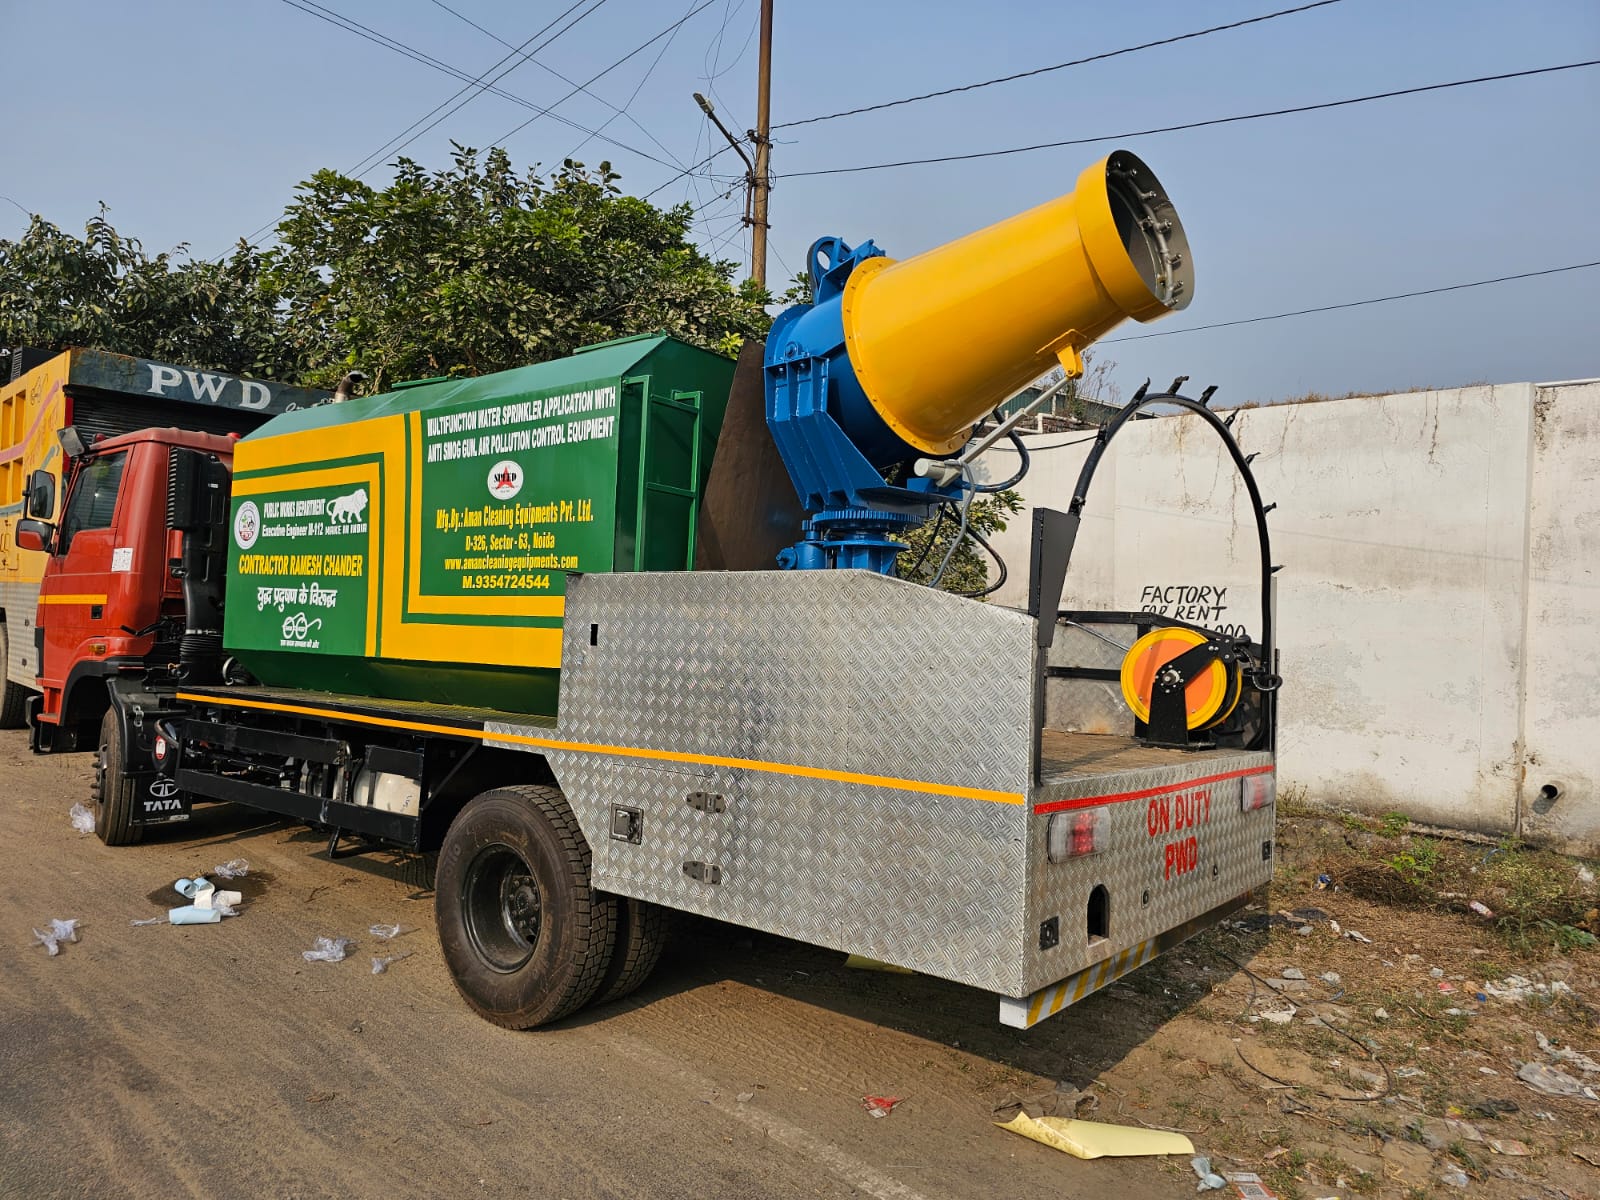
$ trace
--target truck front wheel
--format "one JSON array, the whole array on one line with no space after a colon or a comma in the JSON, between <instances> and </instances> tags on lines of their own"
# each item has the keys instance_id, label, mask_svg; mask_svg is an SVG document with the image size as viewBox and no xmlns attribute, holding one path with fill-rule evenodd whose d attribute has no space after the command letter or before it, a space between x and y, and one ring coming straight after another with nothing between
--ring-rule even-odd
<instances>
[{"instance_id":1,"label":"truck front wheel","mask_svg":"<svg viewBox=\"0 0 1600 1200\"><path fill-rule=\"evenodd\" d=\"M102 720L92 796L95 802L95 832L102 842L112 846L135 844L142 840L145 826L134 822L136 781L128 778L122 728L114 709L108 709Z\"/></svg>"},{"instance_id":2,"label":"truck front wheel","mask_svg":"<svg viewBox=\"0 0 1600 1200\"><path fill-rule=\"evenodd\" d=\"M555 1021L586 1005L602 985L613 951L617 921L616 898L595 891L590 884L590 850L561 792L551 787L519 786L490 790L473 799L454 820L441 847L435 884L437 919L442 950L456 987L474 1010L495 1024L522 1030Z\"/></svg>"},{"instance_id":3,"label":"truck front wheel","mask_svg":"<svg viewBox=\"0 0 1600 1200\"><path fill-rule=\"evenodd\" d=\"M30 693L28 689L12 681L9 677L9 631L5 622L0 622L0 729L18 729L26 727L26 703Z\"/></svg>"}]
</instances>

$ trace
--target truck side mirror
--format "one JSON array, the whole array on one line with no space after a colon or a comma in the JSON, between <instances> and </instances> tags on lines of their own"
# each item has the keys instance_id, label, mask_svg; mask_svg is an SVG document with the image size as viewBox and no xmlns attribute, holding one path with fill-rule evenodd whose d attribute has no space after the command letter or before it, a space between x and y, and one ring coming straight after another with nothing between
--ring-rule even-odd
<instances>
[{"instance_id":1,"label":"truck side mirror","mask_svg":"<svg viewBox=\"0 0 1600 1200\"><path fill-rule=\"evenodd\" d=\"M56 496L55 479L48 471L40 469L29 474L27 482L27 517L48 520L54 516Z\"/></svg>"},{"instance_id":2,"label":"truck side mirror","mask_svg":"<svg viewBox=\"0 0 1600 1200\"><path fill-rule=\"evenodd\" d=\"M15 542L20 549L53 553L55 526L49 522L30 518L18 521L15 533Z\"/></svg>"}]
</instances>

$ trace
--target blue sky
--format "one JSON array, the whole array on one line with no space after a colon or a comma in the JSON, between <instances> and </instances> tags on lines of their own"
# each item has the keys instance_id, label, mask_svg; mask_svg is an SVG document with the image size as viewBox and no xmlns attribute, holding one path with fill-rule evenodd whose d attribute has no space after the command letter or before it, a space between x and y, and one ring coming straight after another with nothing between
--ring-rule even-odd
<instances>
[{"instance_id":1,"label":"blue sky","mask_svg":"<svg viewBox=\"0 0 1600 1200\"><path fill-rule=\"evenodd\" d=\"M1600 67L1303 115L1127 140L1172 192L1194 247L1198 287L1189 311L1138 332L1154 332L1600 259ZM209 257L279 215L296 182L323 166L346 170L459 88L458 82L276 0L3 3L8 71L0 111L12 136L0 168L0 195L73 231L105 200L114 224L155 251L185 242ZM1591 0L1344 0L1322 9L1037 78L856 117L775 132L771 278L782 281L818 235L872 238L897 257L914 253L1060 193L1114 142L969 162L797 179L784 173L1106 134L1600 57L1600 7ZM1103 346L1125 395L1146 375L1220 383L1219 400L1600 375L1599 269L1317 316ZM777 0L772 118L779 123L1027 69L1292 6L1292 0L1118 4L932 0ZM627 191L649 192L720 143L689 97L706 90L735 130L754 122L756 0L718 0L628 62L555 111L591 129L628 107L604 132L663 161L592 141L577 157L612 160ZM609 0L537 56L549 68L583 81L693 9L700 0ZM476 76L506 51L432 0L326 0L329 8ZM655 199L701 205L700 239L721 256L745 259L729 154L715 164L720 180L680 178ZM446 164L450 139L485 147L531 115L511 101L483 95L405 151L428 167ZM572 1L447 0L452 8L510 43L520 43ZM557 162L586 136L544 116L506 142L516 164ZM551 73L524 63L499 85L543 106L571 90ZM24 213L0 200L0 238L21 233Z\"/></svg>"}]
</instances>

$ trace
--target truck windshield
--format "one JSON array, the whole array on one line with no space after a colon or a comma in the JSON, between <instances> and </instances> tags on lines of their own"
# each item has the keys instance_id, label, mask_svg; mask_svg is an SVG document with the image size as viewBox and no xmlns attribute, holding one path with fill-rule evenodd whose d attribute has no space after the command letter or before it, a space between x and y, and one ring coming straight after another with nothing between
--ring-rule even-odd
<instances>
[{"instance_id":1,"label":"truck windshield","mask_svg":"<svg viewBox=\"0 0 1600 1200\"><path fill-rule=\"evenodd\" d=\"M76 534L84 530L109 528L112 524L118 492L127 456L124 452L98 458L84 468L77 478L62 522L58 553L66 555Z\"/></svg>"}]
</instances>

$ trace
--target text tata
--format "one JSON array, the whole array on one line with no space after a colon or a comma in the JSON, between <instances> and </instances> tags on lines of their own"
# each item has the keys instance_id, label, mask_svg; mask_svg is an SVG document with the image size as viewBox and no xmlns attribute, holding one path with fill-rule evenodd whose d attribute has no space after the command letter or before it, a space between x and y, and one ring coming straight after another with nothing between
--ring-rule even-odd
<instances>
[{"instance_id":1,"label":"text tata","mask_svg":"<svg viewBox=\"0 0 1600 1200\"><path fill-rule=\"evenodd\" d=\"M272 400L271 388L264 382L177 368L158 364L149 364L151 382L146 394L171 397L175 394L183 395L187 383L187 394L192 400L248 409L264 409ZM230 397L226 394L233 385L237 385L237 395Z\"/></svg>"},{"instance_id":2,"label":"text tata","mask_svg":"<svg viewBox=\"0 0 1600 1200\"><path fill-rule=\"evenodd\" d=\"M1211 804L1211 788L1205 787L1183 792L1160 795L1151 798L1147 808L1147 832L1151 838L1165 837L1209 823ZM1164 880L1189 873L1198 867L1199 859L1197 837L1192 835L1167 841L1164 847Z\"/></svg>"}]
</instances>

